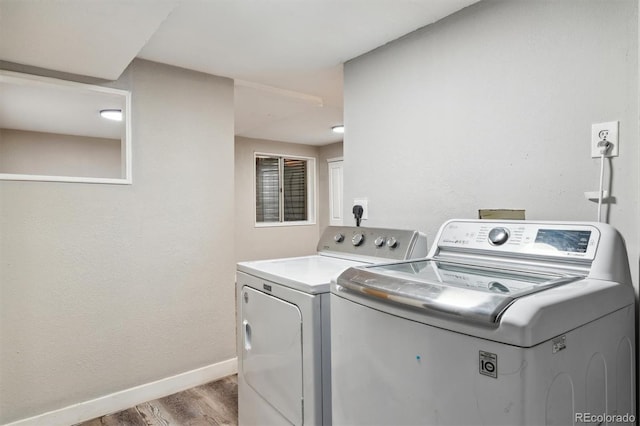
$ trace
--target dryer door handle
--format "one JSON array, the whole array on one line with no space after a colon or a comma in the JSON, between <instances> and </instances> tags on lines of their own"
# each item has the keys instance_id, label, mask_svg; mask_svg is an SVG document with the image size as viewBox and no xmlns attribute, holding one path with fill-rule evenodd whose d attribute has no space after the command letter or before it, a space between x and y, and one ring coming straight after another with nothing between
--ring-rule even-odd
<instances>
[{"instance_id":1,"label":"dryer door handle","mask_svg":"<svg viewBox=\"0 0 640 426\"><path fill-rule=\"evenodd\" d=\"M251 327L248 321L244 319L243 323L244 335L244 347L245 351L249 351L251 348Z\"/></svg>"}]
</instances>

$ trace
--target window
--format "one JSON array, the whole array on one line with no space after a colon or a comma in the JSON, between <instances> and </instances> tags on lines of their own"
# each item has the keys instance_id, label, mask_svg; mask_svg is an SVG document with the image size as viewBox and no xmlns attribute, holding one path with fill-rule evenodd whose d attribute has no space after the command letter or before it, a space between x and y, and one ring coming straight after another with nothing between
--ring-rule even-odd
<instances>
[{"instance_id":1,"label":"window","mask_svg":"<svg viewBox=\"0 0 640 426\"><path fill-rule=\"evenodd\" d=\"M113 184L131 184L131 130L130 107L131 97L128 91L0 70L0 110L2 114L0 121L0 180L74 182ZM123 113L121 121L106 120L98 112L102 110L119 110Z\"/></svg>"},{"instance_id":2,"label":"window","mask_svg":"<svg viewBox=\"0 0 640 426\"><path fill-rule=\"evenodd\" d=\"M315 223L315 159L311 158L265 154L255 154L255 162L256 190L255 194L256 208L256 225L277 225L308 224Z\"/></svg>"}]
</instances>

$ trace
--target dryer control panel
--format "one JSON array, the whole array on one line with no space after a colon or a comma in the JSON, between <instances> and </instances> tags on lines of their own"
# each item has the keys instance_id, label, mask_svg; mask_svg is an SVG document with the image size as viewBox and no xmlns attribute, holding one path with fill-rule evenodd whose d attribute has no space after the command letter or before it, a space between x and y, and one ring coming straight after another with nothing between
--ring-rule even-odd
<instances>
[{"instance_id":1,"label":"dryer control panel","mask_svg":"<svg viewBox=\"0 0 640 426\"><path fill-rule=\"evenodd\" d=\"M370 257L394 260L403 260L426 257L428 250L426 236L418 231L386 228L374 228L343 226L329 226L318 241L317 252L330 254L335 253L341 256Z\"/></svg>"}]
</instances>

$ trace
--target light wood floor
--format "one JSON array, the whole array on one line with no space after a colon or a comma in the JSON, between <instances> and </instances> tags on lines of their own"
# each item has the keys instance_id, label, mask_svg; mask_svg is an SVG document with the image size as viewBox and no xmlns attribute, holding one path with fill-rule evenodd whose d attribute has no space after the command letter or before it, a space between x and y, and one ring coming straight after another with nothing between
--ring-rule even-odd
<instances>
[{"instance_id":1,"label":"light wood floor","mask_svg":"<svg viewBox=\"0 0 640 426\"><path fill-rule=\"evenodd\" d=\"M237 394L237 376L233 375L219 380L162 398L144 403L120 412L112 414L81 423L75 426L184 426L219 425L237 425L238 421Z\"/></svg>"}]
</instances>

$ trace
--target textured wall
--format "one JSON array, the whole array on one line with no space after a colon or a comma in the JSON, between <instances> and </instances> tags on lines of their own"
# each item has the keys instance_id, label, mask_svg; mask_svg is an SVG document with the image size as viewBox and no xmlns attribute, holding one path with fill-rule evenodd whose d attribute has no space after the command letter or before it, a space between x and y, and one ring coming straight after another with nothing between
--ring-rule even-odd
<instances>
[{"instance_id":1,"label":"textured wall","mask_svg":"<svg viewBox=\"0 0 640 426\"><path fill-rule=\"evenodd\" d=\"M133 185L108 185L38 182L0 182L0 423L21 419L235 357L234 294L233 81L144 61L135 61L114 86L132 90L133 158Z\"/></svg>"},{"instance_id":2,"label":"textured wall","mask_svg":"<svg viewBox=\"0 0 640 426\"><path fill-rule=\"evenodd\" d=\"M596 220L596 204L586 200L582 192L598 190L599 161L590 157L590 124L615 120L620 120L620 156L612 160L606 171L613 174L612 193L617 202L603 211L611 224L618 228L626 239L636 286L638 274L640 195L638 119L638 2L634 0L590 1L484 1L345 64L345 201L360 196L369 197L369 226L393 226L423 229L432 243L438 227L448 218L475 218L479 208L525 208L528 219L567 220Z\"/></svg>"}]
</instances>

